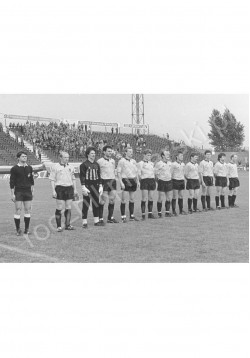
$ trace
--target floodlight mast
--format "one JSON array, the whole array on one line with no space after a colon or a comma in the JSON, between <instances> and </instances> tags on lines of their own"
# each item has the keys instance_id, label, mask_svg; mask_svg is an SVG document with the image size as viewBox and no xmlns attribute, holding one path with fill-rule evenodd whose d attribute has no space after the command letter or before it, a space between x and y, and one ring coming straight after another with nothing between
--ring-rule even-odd
<instances>
[{"instance_id":1,"label":"floodlight mast","mask_svg":"<svg viewBox=\"0 0 250 358\"><path fill-rule=\"evenodd\" d=\"M134 134L138 134L145 133L145 129L141 128L134 128L133 126L136 125L143 125L145 124L144 119L144 95L142 94L132 94L132 132Z\"/></svg>"}]
</instances>

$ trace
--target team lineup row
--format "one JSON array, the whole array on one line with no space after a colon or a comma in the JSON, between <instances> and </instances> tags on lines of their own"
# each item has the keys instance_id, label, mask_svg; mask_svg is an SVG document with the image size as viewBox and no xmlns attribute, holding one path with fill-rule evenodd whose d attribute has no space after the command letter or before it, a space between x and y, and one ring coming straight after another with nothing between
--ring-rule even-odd
<instances>
[{"instance_id":1,"label":"team lineup row","mask_svg":"<svg viewBox=\"0 0 250 358\"><path fill-rule=\"evenodd\" d=\"M154 164L151 160L152 152L149 148L145 150L143 160L138 163L133 159L133 148L127 148L124 157L120 159L116 168L115 162L112 158L112 146L106 145L103 149L103 157L96 161L96 155L95 148L89 147L86 151L86 161L80 165L80 179L83 197L82 210L82 228L88 228L87 219L91 200L95 226L104 226L103 213L105 204L108 200L108 214L107 223L119 223L113 216L117 189L116 171L121 190L121 200L120 207L122 223L127 223L126 212L126 206L127 192L129 197L129 221L139 221L134 215L134 202L136 189L141 189L141 206L142 220L146 220L146 203L148 210L147 215L149 219L155 219L153 212L153 195L157 186L157 217L162 218L162 207L165 203L165 217L178 216L176 209L178 199L179 215L185 215L203 211L214 210L211 205L212 189L215 183L216 190L215 197L216 210L226 208L225 201L226 189L229 188L228 197L228 208L238 207L235 203L239 183L237 167L237 155L231 155L229 164L225 162L226 157L225 153L220 153L215 166L211 160L211 151L205 151L205 159L198 164L198 156L195 152L190 155L190 161L185 165L183 161L183 152L178 152L174 162L170 162L170 152L164 149L160 154L160 160ZM55 216L58 232L62 232L61 218L63 208L65 219L65 230L74 230L74 226L70 225L72 200L78 197L74 169L69 163L69 153L61 152L59 162L53 166L49 177L52 189L52 195L56 200L56 207ZM11 194L11 199L15 204L15 213L14 218L17 234L21 236L20 218L22 203L24 207L25 234L29 234L29 228L31 212L31 204L34 194L34 183L32 167L27 164L27 156L25 152L17 152L18 164L11 168L10 182ZM188 189L187 212L183 208L183 191ZM198 199L201 186L201 196L202 210L198 209Z\"/></svg>"}]
</instances>

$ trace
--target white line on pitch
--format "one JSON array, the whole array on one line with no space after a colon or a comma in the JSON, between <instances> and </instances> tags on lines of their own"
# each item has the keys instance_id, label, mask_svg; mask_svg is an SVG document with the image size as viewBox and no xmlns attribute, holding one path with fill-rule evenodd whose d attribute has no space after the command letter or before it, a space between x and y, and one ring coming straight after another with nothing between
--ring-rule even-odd
<instances>
[{"instance_id":1,"label":"white line on pitch","mask_svg":"<svg viewBox=\"0 0 250 358\"><path fill-rule=\"evenodd\" d=\"M0 247L7 250L16 252L21 254L30 256L40 258L46 259L53 262L60 262L60 260L56 258L34 252L30 252L25 250L13 247L4 244L0 244Z\"/></svg>"}]
</instances>

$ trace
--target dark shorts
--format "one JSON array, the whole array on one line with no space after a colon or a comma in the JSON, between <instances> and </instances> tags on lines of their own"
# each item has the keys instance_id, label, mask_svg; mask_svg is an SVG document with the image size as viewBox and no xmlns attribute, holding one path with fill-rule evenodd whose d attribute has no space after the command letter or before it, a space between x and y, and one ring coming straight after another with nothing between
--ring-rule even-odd
<instances>
[{"instance_id":1,"label":"dark shorts","mask_svg":"<svg viewBox=\"0 0 250 358\"><path fill-rule=\"evenodd\" d=\"M178 190L178 191L186 189L185 188L185 180L180 180L172 179L173 186L173 190Z\"/></svg>"},{"instance_id":2,"label":"dark shorts","mask_svg":"<svg viewBox=\"0 0 250 358\"><path fill-rule=\"evenodd\" d=\"M223 187L227 187L227 177L225 177L217 176L215 180L215 186Z\"/></svg>"},{"instance_id":3,"label":"dark shorts","mask_svg":"<svg viewBox=\"0 0 250 358\"><path fill-rule=\"evenodd\" d=\"M113 190L116 190L117 186L116 179L102 179L103 191L105 191L109 192Z\"/></svg>"},{"instance_id":4,"label":"dark shorts","mask_svg":"<svg viewBox=\"0 0 250 358\"><path fill-rule=\"evenodd\" d=\"M203 180L206 186L213 186L213 177L209 176L203 176Z\"/></svg>"},{"instance_id":5,"label":"dark shorts","mask_svg":"<svg viewBox=\"0 0 250 358\"><path fill-rule=\"evenodd\" d=\"M19 188L19 190L15 190L15 197L16 201L23 201L21 202L28 201L32 201L33 198L32 195L31 189L24 189L20 190Z\"/></svg>"},{"instance_id":6,"label":"dark shorts","mask_svg":"<svg viewBox=\"0 0 250 358\"><path fill-rule=\"evenodd\" d=\"M137 189L137 183L136 179L132 178L130 179L126 178L123 178L122 181L124 183L125 187L124 191L133 192L135 192Z\"/></svg>"},{"instance_id":7,"label":"dark shorts","mask_svg":"<svg viewBox=\"0 0 250 358\"><path fill-rule=\"evenodd\" d=\"M188 190L196 190L200 188L200 184L199 179L187 179L186 188Z\"/></svg>"},{"instance_id":8,"label":"dark shorts","mask_svg":"<svg viewBox=\"0 0 250 358\"><path fill-rule=\"evenodd\" d=\"M57 194L57 198L55 199L61 200L65 200L63 201L69 200L73 200L74 198L74 191L73 186L57 186L56 185L55 190Z\"/></svg>"},{"instance_id":9,"label":"dark shorts","mask_svg":"<svg viewBox=\"0 0 250 358\"><path fill-rule=\"evenodd\" d=\"M154 178L144 178L146 179L141 179L140 185L140 189L143 190L145 190L152 191L156 189L156 182Z\"/></svg>"},{"instance_id":10,"label":"dark shorts","mask_svg":"<svg viewBox=\"0 0 250 358\"><path fill-rule=\"evenodd\" d=\"M162 192L168 192L173 190L173 185L172 180L168 181L164 181L159 179L158 182L158 184L157 191Z\"/></svg>"},{"instance_id":11,"label":"dark shorts","mask_svg":"<svg viewBox=\"0 0 250 358\"><path fill-rule=\"evenodd\" d=\"M231 190L235 188L240 186L240 183L238 178L229 178L229 190Z\"/></svg>"}]
</instances>

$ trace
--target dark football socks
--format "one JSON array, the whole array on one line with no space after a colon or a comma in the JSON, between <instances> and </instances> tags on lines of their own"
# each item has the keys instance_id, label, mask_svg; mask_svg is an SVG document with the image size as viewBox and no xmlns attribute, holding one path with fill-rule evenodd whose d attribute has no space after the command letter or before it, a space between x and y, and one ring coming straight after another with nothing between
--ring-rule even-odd
<instances>
[{"instance_id":1,"label":"dark football socks","mask_svg":"<svg viewBox=\"0 0 250 358\"><path fill-rule=\"evenodd\" d=\"M183 210L183 199L181 198L178 199L178 203L180 214Z\"/></svg>"},{"instance_id":2,"label":"dark football socks","mask_svg":"<svg viewBox=\"0 0 250 358\"><path fill-rule=\"evenodd\" d=\"M103 216L104 204L99 204L99 219L103 219Z\"/></svg>"},{"instance_id":3,"label":"dark football socks","mask_svg":"<svg viewBox=\"0 0 250 358\"><path fill-rule=\"evenodd\" d=\"M14 220L16 228L16 230L19 230L20 228L20 215L15 214L14 216Z\"/></svg>"},{"instance_id":4,"label":"dark football socks","mask_svg":"<svg viewBox=\"0 0 250 358\"><path fill-rule=\"evenodd\" d=\"M64 215L65 217L65 227L68 227L70 225L71 215L71 209L65 209Z\"/></svg>"},{"instance_id":5,"label":"dark football socks","mask_svg":"<svg viewBox=\"0 0 250 358\"><path fill-rule=\"evenodd\" d=\"M148 213L152 213L153 207L153 201L150 201L149 199L148 204Z\"/></svg>"},{"instance_id":6,"label":"dark football socks","mask_svg":"<svg viewBox=\"0 0 250 358\"><path fill-rule=\"evenodd\" d=\"M133 216L134 212L134 202L130 202L129 200L129 211L130 217Z\"/></svg>"},{"instance_id":7,"label":"dark football socks","mask_svg":"<svg viewBox=\"0 0 250 358\"><path fill-rule=\"evenodd\" d=\"M57 227L61 227L61 210L56 209L55 214L55 216Z\"/></svg>"},{"instance_id":8,"label":"dark football socks","mask_svg":"<svg viewBox=\"0 0 250 358\"><path fill-rule=\"evenodd\" d=\"M221 207L225 207L225 196L224 195L220 195Z\"/></svg>"},{"instance_id":9,"label":"dark football socks","mask_svg":"<svg viewBox=\"0 0 250 358\"><path fill-rule=\"evenodd\" d=\"M121 216L125 216L125 208L126 204L125 203L121 203L120 207L121 215Z\"/></svg>"},{"instance_id":10,"label":"dark football socks","mask_svg":"<svg viewBox=\"0 0 250 358\"><path fill-rule=\"evenodd\" d=\"M207 207L209 210L210 208L210 196L207 195L206 197Z\"/></svg>"},{"instance_id":11,"label":"dark football socks","mask_svg":"<svg viewBox=\"0 0 250 358\"><path fill-rule=\"evenodd\" d=\"M219 196L215 196L216 207L219 207Z\"/></svg>"},{"instance_id":12,"label":"dark football socks","mask_svg":"<svg viewBox=\"0 0 250 358\"><path fill-rule=\"evenodd\" d=\"M206 209L206 204L205 206L206 199L205 201L206 197L203 195L201 195L201 197L202 209Z\"/></svg>"},{"instance_id":13,"label":"dark football socks","mask_svg":"<svg viewBox=\"0 0 250 358\"><path fill-rule=\"evenodd\" d=\"M192 199L190 198L188 198L188 210L191 211L192 211Z\"/></svg>"},{"instance_id":14,"label":"dark football socks","mask_svg":"<svg viewBox=\"0 0 250 358\"><path fill-rule=\"evenodd\" d=\"M112 220L110 219L113 217L114 207L114 202L113 204L109 203L108 208L108 220Z\"/></svg>"}]
</instances>

